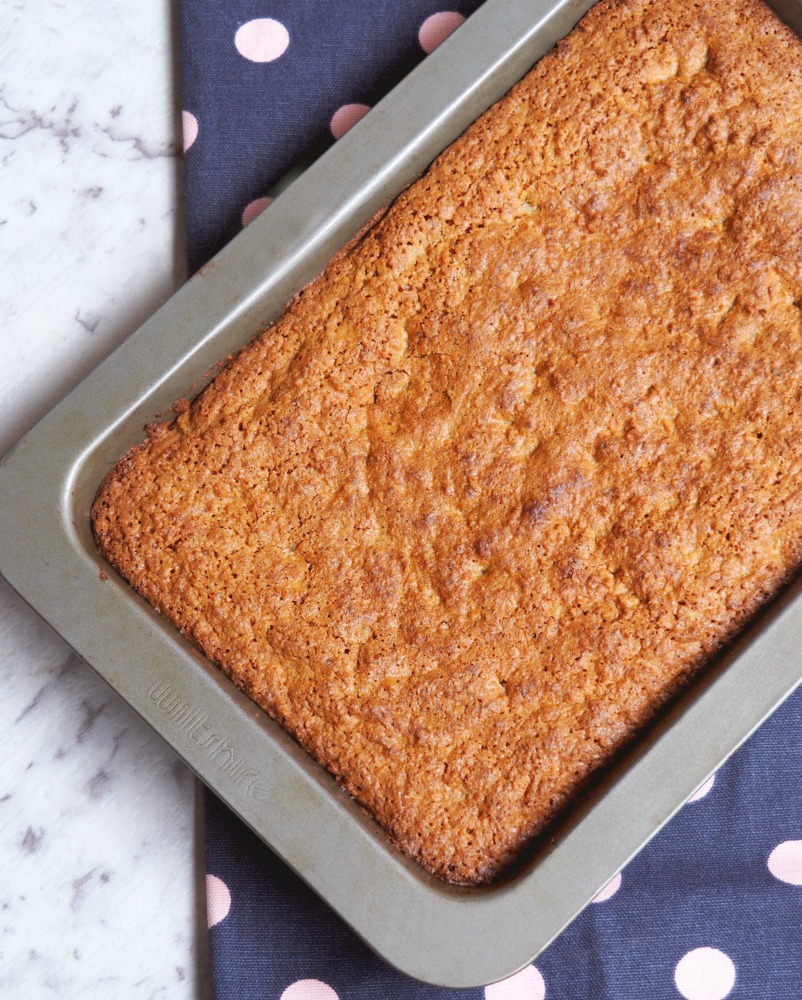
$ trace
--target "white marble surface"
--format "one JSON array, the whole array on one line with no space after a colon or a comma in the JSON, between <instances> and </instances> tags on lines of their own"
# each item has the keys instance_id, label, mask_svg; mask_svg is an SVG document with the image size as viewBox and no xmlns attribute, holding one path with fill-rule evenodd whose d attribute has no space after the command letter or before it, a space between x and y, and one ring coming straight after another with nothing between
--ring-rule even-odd
<instances>
[{"instance_id":1,"label":"white marble surface","mask_svg":"<svg viewBox=\"0 0 802 1000\"><path fill-rule=\"evenodd\" d=\"M175 6L142 0L115 0L101 4L14 0L0 7L0 364L0 453L169 296L183 278L174 46ZM0 791L0 995L11 997L207 997L201 863L196 816L197 788L187 769L108 687L4 585L0 585L0 723L6 736Z\"/></svg>"}]
</instances>

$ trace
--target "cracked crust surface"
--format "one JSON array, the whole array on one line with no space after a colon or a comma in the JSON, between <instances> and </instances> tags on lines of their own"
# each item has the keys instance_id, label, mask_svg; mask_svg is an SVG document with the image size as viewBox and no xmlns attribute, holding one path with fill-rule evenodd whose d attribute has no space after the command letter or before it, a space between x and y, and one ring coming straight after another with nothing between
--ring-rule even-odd
<instances>
[{"instance_id":1,"label":"cracked crust surface","mask_svg":"<svg viewBox=\"0 0 802 1000\"><path fill-rule=\"evenodd\" d=\"M340 256L170 426L160 428L111 470L92 510L100 551L130 582L337 777L406 852L447 881L478 884L495 878L571 797L788 578L802 558L802 169L802 62L798 40L755 0L601 2L506 98L475 123L356 245Z\"/></svg>"}]
</instances>

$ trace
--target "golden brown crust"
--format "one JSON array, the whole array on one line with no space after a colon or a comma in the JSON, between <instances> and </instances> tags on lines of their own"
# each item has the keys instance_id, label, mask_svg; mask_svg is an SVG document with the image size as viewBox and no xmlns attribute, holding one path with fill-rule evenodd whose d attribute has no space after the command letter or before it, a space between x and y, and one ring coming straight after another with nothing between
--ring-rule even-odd
<instances>
[{"instance_id":1,"label":"golden brown crust","mask_svg":"<svg viewBox=\"0 0 802 1000\"><path fill-rule=\"evenodd\" d=\"M799 41L757 0L633 0L599 3L569 37L443 155L360 241L337 259L175 422L129 454L106 479L92 511L96 538L109 561L340 780L410 855L447 880L474 884L492 879L573 794L784 581L802 559L802 319L802 61Z\"/></svg>"}]
</instances>

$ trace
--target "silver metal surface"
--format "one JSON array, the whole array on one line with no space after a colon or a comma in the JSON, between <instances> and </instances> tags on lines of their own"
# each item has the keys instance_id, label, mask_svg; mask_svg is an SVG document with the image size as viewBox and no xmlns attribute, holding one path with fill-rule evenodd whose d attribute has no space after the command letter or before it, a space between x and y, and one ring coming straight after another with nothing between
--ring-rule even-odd
<instances>
[{"instance_id":1,"label":"silver metal surface","mask_svg":"<svg viewBox=\"0 0 802 1000\"><path fill-rule=\"evenodd\" d=\"M616 769L519 874L496 888L468 890L445 886L386 845L381 833L306 754L112 573L106 581L89 530L89 507L104 472L142 435L142 427L179 398L225 355L247 343L362 225L409 182L482 111L499 97L592 5L593 0L488 0L475 15L298 180L166 305L9 452L0 466L0 570L12 586L166 739L196 772L385 959L414 977L445 986L481 985L508 976L532 960L802 679L802 605L793 589L694 690ZM801 0L782 0L778 10L797 30L802 29Z\"/></svg>"}]
</instances>

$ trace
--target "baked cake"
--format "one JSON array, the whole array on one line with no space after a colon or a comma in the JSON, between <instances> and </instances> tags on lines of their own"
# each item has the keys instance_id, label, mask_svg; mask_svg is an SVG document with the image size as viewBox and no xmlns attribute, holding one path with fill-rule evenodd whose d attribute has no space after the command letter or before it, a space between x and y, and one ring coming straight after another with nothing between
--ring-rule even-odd
<instances>
[{"instance_id":1,"label":"baked cake","mask_svg":"<svg viewBox=\"0 0 802 1000\"><path fill-rule=\"evenodd\" d=\"M120 573L305 747L375 817L398 846L442 879L470 885L493 880L576 793L792 575L802 558L802 52L799 40L758 0L606 0L432 165L355 244L348 248L170 424L156 427L105 478L91 513L97 544Z\"/></svg>"}]
</instances>

